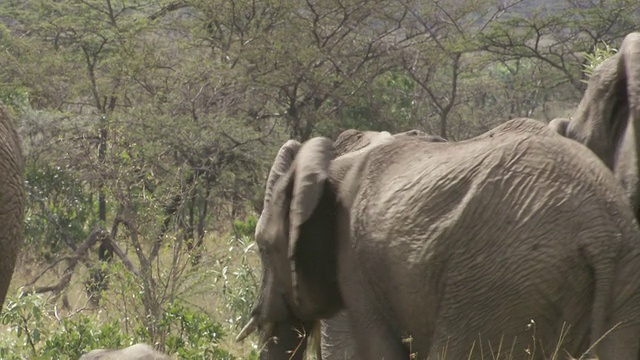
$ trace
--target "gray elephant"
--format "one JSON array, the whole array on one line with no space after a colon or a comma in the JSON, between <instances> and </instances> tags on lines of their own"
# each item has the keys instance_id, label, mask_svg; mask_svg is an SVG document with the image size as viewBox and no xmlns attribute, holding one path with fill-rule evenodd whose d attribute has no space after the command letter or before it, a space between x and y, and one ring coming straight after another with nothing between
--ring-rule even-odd
<instances>
[{"instance_id":1,"label":"gray elephant","mask_svg":"<svg viewBox=\"0 0 640 360\"><path fill-rule=\"evenodd\" d=\"M142 343L119 349L96 349L82 355L78 360L172 360L173 358L157 351L147 344Z\"/></svg>"},{"instance_id":2,"label":"gray elephant","mask_svg":"<svg viewBox=\"0 0 640 360\"><path fill-rule=\"evenodd\" d=\"M370 145L372 141L380 136L380 135L389 137L391 134L385 131L381 132L373 131L362 131L353 129L349 129L342 132L336 139L334 143L334 155L339 156L359 150ZM420 130L415 129L395 134L393 137L398 138L407 136L410 137L416 137L431 142L446 142L446 140L439 136L431 135Z\"/></svg>"},{"instance_id":3,"label":"gray elephant","mask_svg":"<svg viewBox=\"0 0 640 360\"><path fill-rule=\"evenodd\" d=\"M309 332L319 319L328 319L346 309L360 359L408 359L411 353L418 359L436 359L446 352L446 359L507 357L520 358L529 350L533 359L548 357L554 350L579 355L589 349L602 359L637 359L640 348L640 278L640 231L618 183L599 159L576 143L554 133L538 121L516 118L477 138L456 143L428 142L415 138L378 137L377 143L334 159L334 144L326 138L313 138L301 146L291 141L282 146L268 176L265 205L256 233L263 269L261 288L250 321L240 333L240 339L259 328L263 344L262 359L302 359Z\"/></svg>"},{"instance_id":4,"label":"gray elephant","mask_svg":"<svg viewBox=\"0 0 640 360\"><path fill-rule=\"evenodd\" d=\"M355 359L355 341L349 329L345 312L341 311L332 318L321 320L318 328L320 332L320 340L316 341L316 345L320 345L322 349L315 349L318 358L327 360L332 359ZM364 131L349 129L342 132L336 139L334 143L335 150L334 156L340 156L344 154L357 151L393 136L389 132ZM410 136L433 142L442 142L447 141L439 136L434 136L416 129L394 134L395 139ZM288 150L297 148L301 145L295 141L289 141L283 148L282 156L292 156L284 165L291 165L297 150L293 151ZM276 179L290 169L283 167L273 167L267 181ZM261 237L265 227L257 226L256 231L256 237ZM272 188L274 184L268 183L267 189ZM244 338L243 334L239 338Z\"/></svg>"},{"instance_id":5,"label":"gray elephant","mask_svg":"<svg viewBox=\"0 0 640 360\"><path fill-rule=\"evenodd\" d=\"M555 119L549 124L550 128L567 137L582 143L600 158L622 183L636 217L640 219L640 104L640 33L630 33L622 42L619 52L599 65L592 74L585 93L577 110L571 119Z\"/></svg>"},{"instance_id":6,"label":"gray elephant","mask_svg":"<svg viewBox=\"0 0 640 360\"><path fill-rule=\"evenodd\" d=\"M0 311L5 300L18 256L22 243L24 211L26 196L24 186L24 168L20 141L6 109L0 105L0 249L2 249L2 256L0 260Z\"/></svg>"},{"instance_id":7,"label":"gray elephant","mask_svg":"<svg viewBox=\"0 0 640 360\"><path fill-rule=\"evenodd\" d=\"M321 334L321 360L357 360L355 340L349 327L346 311L343 310L330 319L321 320L320 330ZM353 129L349 129L341 133L336 139L334 143L334 155L337 157L352 152L357 151L376 142L376 138L380 137L382 141L392 135L387 132L367 131L361 131ZM420 138L425 141L436 142L445 142L446 140L439 136L431 135L420 130L413 129L393 135L396 138L401 138L407 136Z\"/></svg>"}]
</instances>

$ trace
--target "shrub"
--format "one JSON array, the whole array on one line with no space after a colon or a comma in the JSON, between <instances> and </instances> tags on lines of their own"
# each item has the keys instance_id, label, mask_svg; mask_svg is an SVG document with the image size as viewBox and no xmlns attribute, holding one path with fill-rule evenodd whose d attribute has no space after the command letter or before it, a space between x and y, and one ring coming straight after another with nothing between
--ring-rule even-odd
<instances>
[{"instance_id":1,"label":"shrub","mask_svg":"<svg viewBox=\"0 0 640 360\"><path fill-rule=\"evenodd\" d=\"M582 82L588 82L592 75L595 68L607 59L612 56L618 52L618 50L612 47L608 43L603 42L603 46L594 46L593 53L584 53L586 63L582 65L584 67L583 71L587 78L587 79Z\"/></svg>"},{"instance_id":2,"label":"shrub","mask_svg":"<svg viewBox=\"0 0 640 360\"><path fill-rule=\"evenodd\" d=\"M96 315L76 313L66 318L58 319L55 308L42 295L28 294L8 301L1 317L7 336L0 338L0 358L8 360L27 359L45 359L76 360L82 354L93 349L102 348L119 348L142 342L150 343L147 331L140 322L128 332L117 319L101 322ZM204 314L196 312L176 301L164 312L158 328L166 331L165 352L175 354L184 359L215 359L230 360L235 358L226 351L220 348L220 340L225 336L221 325L211 320Z\"/></svg>"},{"instance_id":3,"label":"shrub","mask_svg":"<svg viewBox=\"0 0 640 360\"><path fill-rule=\"evenodd\" d=\"M257 220L255 216L251 215L252 216L247 217L245 221L235 220L233 224L234 231L238 237L252 237L254 236L257 223Z\"/></svg>"}]
</instances>

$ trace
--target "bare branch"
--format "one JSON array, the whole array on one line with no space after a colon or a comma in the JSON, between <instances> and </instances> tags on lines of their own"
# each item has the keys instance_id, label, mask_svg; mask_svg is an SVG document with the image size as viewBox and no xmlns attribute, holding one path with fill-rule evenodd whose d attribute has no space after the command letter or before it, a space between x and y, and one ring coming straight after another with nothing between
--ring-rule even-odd
<instances>
[{"instance_id":1,"label":"bare branch","mask_svg":"<svg viewBox=\"0 0 640 360\"><path fill-rule=\"evenodd\" d=\"M58 283L48 286L37 287L25 291L25 293L35 292L36 293L40 293L53 292L55 295L67 288L71 280L72 275L79 260L85 256L89 248L91 247L104 238L109 236L105 230L99 227L95 227L91 232L85 242L78 247L72 256L66 258L68 263L63 276ZM33 280L30 284L36 283Z\"/></svg>"}]
</instances>

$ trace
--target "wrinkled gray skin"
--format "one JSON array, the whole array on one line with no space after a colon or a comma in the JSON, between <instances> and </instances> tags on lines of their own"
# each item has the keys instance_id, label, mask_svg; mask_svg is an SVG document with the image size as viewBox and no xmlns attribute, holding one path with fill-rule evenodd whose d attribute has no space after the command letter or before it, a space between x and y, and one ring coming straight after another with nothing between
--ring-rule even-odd
<instances>
[{"instance_id":1,"label":"wrinkled gray skin","mask_svg":"<svg viewBox=\"0 0 640 360\"><path fill-rule=\"evenodd\" d=\"M320 319L330 318L346 308L360 359L406 360L411 350L420 359L436 359L446 350L447 359L506 357L521 358L535 336L534 360L551 356L564 328L571 326L558 351L578 356L613 328L591 351L602 359L637 360L640 346L640 231L622 190L610 171L590 152L585 152L581 146L556 134L536 120L514 119L479 137L456 143L433 143L410 137L391 138L334 159L334 144L326 138L313 138L301 146L288 141L276 157L269 178L257 239L263 266L263 280L251 321L239 337L258 327L265 341L275 334L279 342L269 341L260 357L272 359L301 359L306 345L302 334ZM402 341L411 335L411 344ZM527 329L532 319L536 325Z\"/></svg>"},{"instance_id":2,"label":"wrinkled gray skin","mask_svg":"<svg viewBox=\"0 0 640 360\"><path fill-rule=\"evenodd\" d=\"M26 199L23 174L24 170L20 141L6 110L0 104L0 247L2 255L0 257L0 311L5 300L14 270L18 254L22 244L22 238L24 211Z\"/></svg>"},{"instance_id":3,"label":"wrinkled gray skin","mask_svg":"<svg viewBox=\"0 0 640 360\"><path fill-rule=\"evenodd\" d=\"M570 121L570 119L566 118L556 118L549 122L548 127L559 134L563 135L561 136L566 136L566 131Z\"/></svg>"},{"instance_id":4,"label":"wrinkled gray skin","mask_svg":"<svg viewBox=\"0 0 640 360\"><path fill-rule=\"evenodd\" d=\"M341 311L333 318L320 321L320 329L315 328L312 330L319 330L321 334L310 334L314 331L310 330L304 332L306 338L312 335L321 335L321 350L315 349L321 359L355 359L355 341L349 329L345 312ZM350 129L341 133L334 142L335 150L334 156L340 156L347 153L352 153L391 137L390 132L362 131ZM282 147L280 152L287 160L272 168L267 181L267 194L265 198L265 207L271 196L271 190L275 181L285 172L291 164L300 145L297 141L290 141ZM439 136L430 135L420 130L411 130L393 135L393 137L400 138L408 136L417 137L426 141L439 142L447 141ZM295 348L302 342L298 339L291 344L272 344L271 352L283 352L280 348L287 349ZM259 222L256 231L256 238L263 236L264 228ZM262 360L268 358L268 352L264 352L261 356ZM299 348L297 354L302 354L304 348ZM307 324L307 327L314 327L314 324Z\"/></svg>"},{"instance_id":5,"label":"wrinkled gray skin","mask_svg":"<svg viewBox=\"0 0 640 360\"><path fill-rule=\"evenodd\" d=\"M322 320L320 329L321 333L321 356L322 360L358 360L355 340L349 327L346 311L342 310L336 315L330 319ZM380 135L382 138L390 136L388 132L365 131L350 129L341 133L336 139L334 143L336 157L359 150L369 145ZM446 140L439 136L430 135L419 130L411 130L393 135L396 138L401 138L406 136L415 137L432 142L445 142Z\"/></svg>"},{"instance_id":6,"label":"wrinkled gray skin","mask_svg":"<svg viewBox=\"0 0 640 360\"><path fill-rule=\"evenodd\" d=\"M390 136L389 132L365 131L350 129L342 132L336 139L334 143L335 148L334 153L336 157L359 150L369 145L377 138L381 135L386 136ZM431 142L446 142L446 140L439 136L431 135L419 130L412 130L395 134L392 136L396 138L409 137L416 137Z\"/></svg>"},{"instance_id":7,"label":"wrinkled gray skin","mask_svg":"<svg viewBox=\"0 0 640 360\"><path fill-rule=\"evenodd\" d=\"M550 128L567 137L576 140L591 149L614 173L623 186L637 218L640 219L640 157L640 33L631 33L625 37L618 53L606 60L597 67L589 81L587 89L576 112L571 119L555 119L549 124Z\"/></svg>"},{"instance_id":8,"label":"wrinkled gray skin","mask_svg":"<svg viewBox=\"0 0 640 360\"><path fill-rule=\"evenodd\" d=\"M126 348L120 349L96 349L82 355L78 360L172 360L173 358L157 351L147 344L136 344Z\"/></svg>"}]
</instances>

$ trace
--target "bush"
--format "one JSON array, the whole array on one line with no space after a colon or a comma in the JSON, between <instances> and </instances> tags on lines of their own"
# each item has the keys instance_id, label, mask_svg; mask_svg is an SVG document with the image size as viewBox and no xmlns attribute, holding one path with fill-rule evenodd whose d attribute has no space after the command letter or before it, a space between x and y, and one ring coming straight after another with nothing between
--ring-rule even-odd
<instances>
[{"instance_id":1,"label":"bush","mask_svg":"<svg viewBox=\"0 0 640 360\"><path fill-rule=\"evenodd\" d=\"M230 354L219 348L219 342L225 334L220 324L211 321L205 314L193 312L183 306L179 303L173 303L172 305L164 315L159 327L166 330L168 334L166 341L166 351L171 354L176 353L180 358L189 359L235 359Z\"/></svg>"},{"instance_id":2,"label":"bush","mask_svg":"<svg viewBox=\"0 0 640 360\"><path fill-rule=\"evenodd\" d=\"M252 237L243 236L238 238L230 237L228 241L228 245L227 256L221 257L216 260L214 266L215 272L214 285L218 289L223 300L224 313L230 317L226 320L232 328L239 329L249 320L254 301L257 297L257 293L259 285L259 274L257 274L255 264L252 264L253 255L253 251L256 245Z\"/></svg>"},{"instance_id":3,"label":"bush","mask_svg":"<svg viewBox=\"0 0 640 360\"><path fill-rule=\"evenodd\" d=\"M141 342L152 343L148 337L148 332L140 323L129 331L122 327L118 319L102 322L95 316L77 313L63 319L57 317L55 307L47 302L42 295L23 295L15 299L11 299L7 302L1 317L7 335L0 339L0 358L8 360L27 359L45 359L76 360L82 354L93 349L102 348L120 348ZM219 344L224 335L221 325L211 320L204 314L195 312L176 300L164 313L158 328L166 331L165 352L175 354L184 359L217 359L230 360L235 358L226 351L220 348Z\"/></svg>"},{"instance_id":4,"label":"bush","mask_svg":"<svg viewBox=\"0 0 640 360\"><path fill-rule=\"evenodd\" d=\"M238 237L248 237L253 238L257 224L257 220L255 216L251 215L245 221L237 220L234 221L233 226L234 231Z\"/></svg>"},{"instance_id":5,"label":"bush","mask_svg":"<svg viewBox=\"0 0 640 360\"><path fill-rule=\"evenodd\" d=\"M582 81L586 83L591 77L595 68L607 59L612 56L618 52L618 50L612 47L608 43L603 42L603 46L594 46L593 53L585 53L584 55L586 62L583 66L584 67L583 71L587 78L587 79Z\"/></svg>"},{"instance_id":6,"label":"bush","mask_svg":"<svg viewBox=\"0 0 640 360\"><path fill-rule=\"evenodd\" d=\"M86 193L80 181L74 178L69 170L51 166L35 165L26 167L25 173L26 187L28 197L25 221L25 244L30 250L34 250L38 258L43 258L50 263L55 259L55 255L68 248L74 248L85 240L89 233L89 224L97 222L91 197Z\"/></svg>"}]
</instances>

